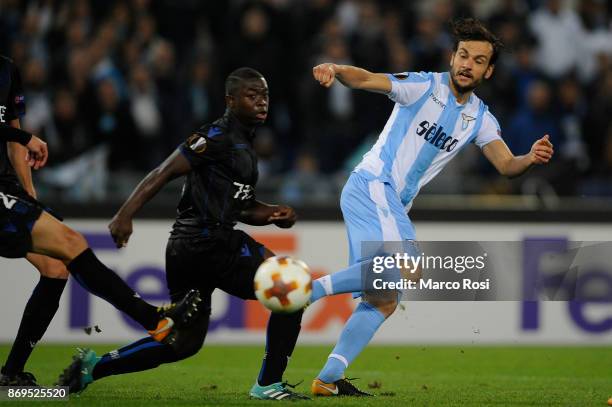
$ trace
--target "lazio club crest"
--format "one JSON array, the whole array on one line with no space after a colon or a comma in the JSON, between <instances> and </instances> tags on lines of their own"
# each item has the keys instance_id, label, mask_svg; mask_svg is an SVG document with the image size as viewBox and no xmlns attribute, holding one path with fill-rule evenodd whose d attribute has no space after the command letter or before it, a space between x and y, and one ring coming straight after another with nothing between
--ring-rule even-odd
<instances>
[{"instance_id":1,"label":"lazio club crest","mask_svg":"<svg viewBox=\"0 0 612 407\"><path fill-rule=\"evenodd\" d=\"M470 122L475 120L475 117L470 116L465 114L466 113L461 113L462 119L462 130L466 130L468 127L470 123Z\"/></svg>"}]
</instances>

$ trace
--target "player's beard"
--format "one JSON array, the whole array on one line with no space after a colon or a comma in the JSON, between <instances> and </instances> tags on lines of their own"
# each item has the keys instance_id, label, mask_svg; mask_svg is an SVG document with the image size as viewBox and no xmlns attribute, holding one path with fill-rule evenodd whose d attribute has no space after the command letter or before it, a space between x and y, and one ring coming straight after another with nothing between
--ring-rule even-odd
<instances>
[{"instance_id":1,"label":"player's beard","mask_svg":"<svg viewBox=\"0 0 612 407\"><path fill-rule=\"evenodd\" d=\"M481 83L483 79L482 78L478 79L474 79L472 76L472 83L466 86L464 86L460 85L456 79L456 75L457 76L459 72L458 71L456 72L452 72L451 77L451 79L455 88L459 94L464 94L472 91L477 88L480 83Z\"/></svg>"}]
</instances>

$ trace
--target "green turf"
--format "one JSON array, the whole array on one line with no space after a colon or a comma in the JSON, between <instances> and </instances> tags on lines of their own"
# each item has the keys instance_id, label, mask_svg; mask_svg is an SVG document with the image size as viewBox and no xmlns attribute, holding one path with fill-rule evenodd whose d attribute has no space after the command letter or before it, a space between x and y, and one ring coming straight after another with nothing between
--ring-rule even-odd
<instances>
[{"instance_id":1,"label":"green turf","mask_svg":"<svg viewBox=\"0 0 612 407\"><path fill-rule=\"evenodd\" d=\"M327 406L570 406L604 406L612 393L612 347L486 347L374 346L368 348L348 371L348 375L361 378L355 384L378 395L373 399L322 399L290 405ZM197 356L176 364L165 365L149 372L111 377L95 382L79 397L72 397L70 404L88 406L109 406L113 407L133 405L151 406L196 405L267 405L273 402L250 401L248 397L248 390L253 383L258 370L262 353L259 346L207 346ZM28 366L42 384L51 384L70 359L74 346L40 345L34 353ZM299 346L291 361L286 377L290 382L305 381L296 389L306 393L331 347ZM39 401L34 403L18 402L14 403L0 402L0 405L60 405L64 403ZM113 348L109 346L95 345L93 349L100 353ZM0 346L0 359L4 360L8 351L8 346Z\"/></svg>"}]
</instances>

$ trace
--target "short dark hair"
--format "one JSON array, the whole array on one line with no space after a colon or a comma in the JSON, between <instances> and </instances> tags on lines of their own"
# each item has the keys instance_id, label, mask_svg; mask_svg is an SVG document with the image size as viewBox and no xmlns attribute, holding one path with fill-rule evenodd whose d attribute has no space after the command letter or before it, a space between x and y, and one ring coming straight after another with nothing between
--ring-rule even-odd
<instances>
[{"instance_id":1,"label":"short dark hair","mask_svg":"<svg viewBox=\"0 0 612 407\"><path fill-rule=\"evenodd\" d=\"M225 84L225 95L235 95L240 88L241 88L244 81L253 80L263 78L263 75L255 69L248 67L242 67L237 69L230 73L226 79Z\"/></svg>"},{"instance_id":2,"label":"short dark hair","mask_svg":"<svg viewBox=\"0 0 612 407\"><path fill-rule=\"evenodd\" d=\"M496 63L500 51L504 46L502 42L478 20L473 18L462 18L454 20L451 24L454 41L453 51L457 51L459 42L464 41L483 41L488 42L492 45L493 53L488 64L492 65Z\"/></svg>"}]
</instances>

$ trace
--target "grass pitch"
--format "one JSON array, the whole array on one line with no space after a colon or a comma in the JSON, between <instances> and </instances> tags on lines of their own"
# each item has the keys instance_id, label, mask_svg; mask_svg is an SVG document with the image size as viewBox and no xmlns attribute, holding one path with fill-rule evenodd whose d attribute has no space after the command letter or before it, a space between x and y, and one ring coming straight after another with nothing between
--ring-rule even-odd
<instances>
[{"instance_id":1,"label":"grass pitch","mask_svg":"<svg viewBox=\"0 0 612 407\"><path fill-rule=\"evenodd\" d=\"M612 393L612 347L499 347L371 346L363 353L347 372L352 377L358 377L357 386L376 394L376 398L328 398L289 404L311 406L474 406L605 406ZM198 355L182 362L162 366L152 371L106 378L94 383L80 396L72 396L69 405L96 406L222 406L255 406L276 403L248 399L248 392L256 377L262 357L262 346L206 346ZM296 390L308 394L311 379L315 377L332 346L298 346L284 378L293 383L305 380ZM37 347L28 365L41 384L50 385L70 360L74 346L42 345ZM0 402L0 405L63 405L63 402ZM92 347L99 354L112 350L112 346L96 345ZM7 345L0 345L0 358L4 361L9 349Z\"/></svg>"}]
</instances>

